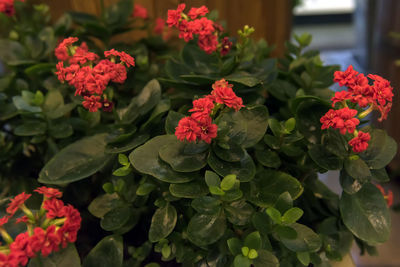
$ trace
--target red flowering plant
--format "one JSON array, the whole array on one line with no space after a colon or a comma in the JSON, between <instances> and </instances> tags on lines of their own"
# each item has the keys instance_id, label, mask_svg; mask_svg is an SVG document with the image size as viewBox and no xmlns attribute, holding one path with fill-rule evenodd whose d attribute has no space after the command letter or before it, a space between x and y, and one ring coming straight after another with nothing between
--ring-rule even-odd
<instances>
[{"instance_id":1,"label":"red flowering plant","mask_svg":"<svg viewBox=\"0 0 400 267\"><path fill-rule=\"evenodd\" d=\"M78 211L70 205L65 205L61 198L62 194L59 190L42 186L33 191L43 195L43 200L39 210L35 211L28 209L25 203L31 196L31 194L22 193L14 197L8 205L6 210L6 214L0 220L0 234L5 244L1 246L0 253L0 265L12 267L26 266L29 261L33 262L40 258L45 258L50 255L66 248L68 244L76 241L78 231L81 225L81 217ZM24 224L26 228L25 232L21 232L13 238L6 229L11 223L20 225ZM15 219L22 211L23 215Z\"/></svg>"},{"instance_id":2,"label":"red flowering plant","mask_svg":"<svg viewBox=\"0 0 400 267\"><path fill-rule=\"evenodd\" d=\"M69 11L54 25L47 21L32 24L26 33L18 23L0 34L8 38L0 41L0 58L7 66L0 83L0 119L3 123L0 129L0 170L1 196L15 195L19 187L32 188L32 184L58 185L64 188L63 200L79 208L82 222L75 209L60 200L61 192L42 186L35 191L44 196L37 210L29 210L24 203L27 198L33 206L36 198L25 193L18 195L5 209L6 214L1 220L4 229L0 259L11 264L55 264L62 262L69 266L148 266L171 264L193 266L326 266L331 261L340 261L349 251L354 240L362 251L372 252L375 245L383 242L389 237L390 219L388 207L398 198L380 185L389 180L386 167L396 152L396 144L385 132L369 125L367 114L378 111L382 120L388 116L392 100L392 89L389 82L378 76L358 74L350 68L341 73L336 66L324 66L317 52L305 49L311 41L311 35L295 36L295 42L287 42L285 55L280 58L270 57L272 47L262 40L256 42L250 38L255 29L247 25L237 32L238 38L229 36L218 22L216 14L204 6L189 8L182 4L156 19L138 2L121 0L109 7L102 7L101 17ZM340 196L326 186L317 174L337 169L343 191ZM114 35L133 30L147 30L149 37L133 42L115 42ZM14 15L4 19L17 21L31 5L16 1ZM183 48L169 49L174 32L183 40ZM347 89L334 95L329 89L334 80ZM32 8L44 16L33 16L45 19L48 10L42 5ZM16 227L27 225L26 232L19 235ZM83 224L77 239L78 221Z\"/></svg>"}]
</instances>

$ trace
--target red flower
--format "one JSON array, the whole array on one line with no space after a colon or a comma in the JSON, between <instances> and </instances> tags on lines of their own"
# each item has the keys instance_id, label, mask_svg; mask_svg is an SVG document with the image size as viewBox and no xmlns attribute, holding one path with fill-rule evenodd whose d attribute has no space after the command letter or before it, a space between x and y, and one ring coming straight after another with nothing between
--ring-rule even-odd
<instances>
[{"instance_id":1,"label":"red flower","mask_svg":"<svg viewBox=\"0 0 400 267\"><path fill-rule=\"evenodd\" d=\"M193 119L198 120L209 117L209 116L211 112L214 107L214 104L212 100L208 98L200 98L198 99L193 101L193 108L188 111L193 113L191 116Z\"/></svg>"},{"instance_id":2,"label":"red flower","mask_svg":"<svg viewBox=\"0 0 400 267\"><path fill-rule=\"evenodd\" d=\"M206 142L207 143L211 143L211 140L217 137L217 132L218 128L217 125L212 123L212 119L209 117L204 117L206 118L202 118L199 122L200 130L201 128L200 135L200 139Z\"/></svg>"},{"instance_id":3,"label":"red flower","mask_svg":"<svg viewBox=\"0 0 400 267\"><path fill-rule=\"evenodd\" d=\"M58 251L61 240L59 236L56 231L56 227L55 225L51 225L45 230L37 226L34 230L34 234L30 239L30 246L34 248L38 251L41 251L42 256L46 257L54 251Z\"/></svg>"},{"instance_id":4,"label":"red flower","mask_svg":"<svg viewBox=\"0 0 400 267\"><path fill-rule=\"evenodd\" d=\"M28 221L28 217L24 215L24 216L21 217L16 219L16 223L27 223Z\"/></svg>"},{"instance_id":5,"label":"red flower","mask_svg":"<svg viewBox=\"0 0 400 267\"><path fill-rule=\"evenodd\" d=\"M188 13L188 16L192 19L194 20L195 19L199 16L205 16L209 11L207 7L203 5L202 7L196 8L192 7Z\"/></svg>"},{"instance_id":6,"label":"red flower","mask_svg":"<svg viewBox=\"0 0 400 267\"><path fill-rule=\"evenodd\" d=\"M176 134L178 140L184 141L185 139L190 142L192 142L196 141L197 137L200 135L201 131L199 124L197 121L190 117L185 117L180 120L177 127L176 126L175 136Z\"/></svg>"},{"instance_id":7,"label":"red flower","mask_svg":"<svg viewBox=\"0 0 400 267\"><path fill-rule=\"evenodd\" d=\"M146 8L139 4L134 4L134 8L132 16L135 17L141 18L143 19L147 19L148 17L148 12Z\"/></svg>"},{"instance_id":8,"label":"red flower","mask_svg":"<svg viewBox=\"0 0 400 267\"><path fill-rule=\"evenodd\" d=\"M203 18L192 21L186 26L188 26L190 30L188 30L194 34L202 35L204 36L213 34L215 31L215 29L213 25L214 24L213 21L212 21L205 17L203 17Z\"/></svg>"},{"instance_id":9,"label":"red flower","mask_svg":"<svg viewBox=\"0 0 400 267\"><path fill-rule=\"evenodd\" d=\"M388 103L384 106L379 106L381 105L376 106L376 107L381 114L381 117L377 120L381 122L382 120L386 120L389 112L390 112L392 105L391 101L390 103Z\"/></svg>"},{"instance_id":10,"label":"red flower","mask_svg":"<svg viewBox=\"0 0 400 267\"><path fill-rule=\"evenodd\" d=\"M388 194L386 194L384 189L381 185L377 184L376 185L376 186L381 192L384 197L384 198L387 202L388 207L391 207L393 204L393 192L390 190L388 190Z\"/></svg>"},{"instance_id":11,"label":"red flower","mask_svg":"<svg viewBox=\"0 0 400 267\"><path fill-rule=\"evenodd\" d=\"M56 198L61 198L62 196L62 192L61 192L57 189L43 186L34 190L34 192L36 192L40 194L44 195L44 197L49 199Z\"/></svg>"},{"instance_id":12,"label":"red flower","mask_svg":"<svg viewBox=\"0 0 400 267\"><path fill-rule=\"evenodd\" d=\"M230 51L233 44L229 39L228 37L224 37L222 40L221 46L221 50L220 52L221 56L223 56L227 55Z\"/></svg>"},{"instance_id":13,"label":"red flower","mask_svg":"<svg viewBox=\"0 0 400 267\"><path fill-rule=\"evenodd\" d=\"M57 235L58 235L61 241L61 245L64 249L66 247L68 243L72 243L76 241L77 237L77 233L80 228L81 222L81 218L79 212L71 206L67 205L68 206L64 206L63 211L67 219L62 227L57 231Z\"/></svg>"},{"instance_id":14,"label":"red flower","mask_svg":"<svg viewBox=\"0 0 400 267\"><path fill-rule=\"evenodd\" d=\"M112 49L108 51L103 52L106 57L113 56L117 56L120 58L121 62L123 62L125 63L127 67L134 66L135 66L135 62L133 57L132 57L128 54L122 51L122 52L117 51L114 49Z\"/></svg>"},{"instance_id":15,"label":"red flower","mask_svg":"<svg viewBox=\"0 0 400 267\"><path fill-rule=\"evenodd\" d=\"M6 210L7 213L12 215L16 214L15 213L24 203L31 195L32 194L27 194L24 192L16 196L15 197L15 198L11 200L11 202L8 206Z\"/></svg>"},{"instance_id":16,"label":"red flower","mask_svg":"<svg viewBox=\"0 0 400 267\"><path fill-rule=\"evenodd\" d=\"M387 102L392 102L393 95L392 90L393 92L393 89L390 85L389 81L377 75L374 75L370 74L367 76L373 80L374 80L374 84L372 85L373 95L375 100L382 106L386 105Z\"/></svg>"},{"instance_id":17,"label":"red flower","mask_svg":"<svg viewBox=\"0 0 400 267\"><path fill-rule=\"evenodd\" d=\"M208 35L200 35L198 40L198 44L200 48L208 54L210 54L216 51L218 46L218 38L216 35L212 34Z\"/></svg>"},{"instance_id":18,"label":"red flower","mask_svg":"<svg viewBox=\"0 0 400 267\"><path fill-rule=\"evenodd\" d=\"M351 64L347 69L347 70L343 72L341 71L336 71L334 74L334 82L338 82L340 86L348 86L348 87L354 84L356 76L358 73L357 71L353 70L353 66Z\"/></svg>"},{"instance_id":19,"label":"red flower","mask_svg":"<svg viewBox=\"0 0 400 267\"><path fill-rule=\"evenodd\" d=\"M352 148L355 153L359 153L366 150L368 147L368 142L370 139L370 135L369 133L365 133L361 131L359 131L357 136L352 139L348 142L349 144Z\"/></svg>"},{"instance_id":20,"label":"red flower","mask_svg":"<svg viewBox=\"0 0 400 267\"><path fill-rule=\"evenodd\" d=\"M76 37L71 37L64 39L57 47L55 50L55 55L59 61L65 61L69 59L70 57L67 50L69 46L70 46L77 41L78 41L78 38Z\"/></svg>"},{"instance_id":21,"label":"red flower","mask_svg":"<svg viewBox=\"0 0 400 267\"><path fill-rule=\"evenodd\" d=\"M8 222L10 218L10 216L5 216L1 218L0 219L0 226L1 228L4 224L8 223Z\"/></svg>"},{"instance_id":22,"label":"red flower","mask_svg":"<svg viewBox=\"0 0 400 267\"><path fill-rule=\"evenodd\" d=\"M161 35L162 33L163 35L165 24L165 20L161 18L157 18L155 21L155 25L153 30L155 34Z\"/></svg>"},{"instance_id":23,"label":"red flower","mask_svg":"<svg viewBox=\"0 0 400 267\"><path fill-rule=\"evenodd\" d=\"M96 61L99 57L97 54L90 52L85 51L81 49L77 49L74 55L69 59L69 63L72 64L80 64L82 65L89 61Z\"/></svg>"},{"instance_id":24,"label":"red flower","mask_svg":"<svg viewBox=\"0 0 400 267\"><path fill-rule=\"evenodd\" d=\"M331 98L332 103L332 107L334 107L337 102L341 102L346 100L351 99L351 93L350 93L346 91L339 91L341 92L336 92L334 97Z\"/></svg>"},{"instance_id":25,"label":"red flower","mask_svg":"<svg viewBox=\"0 0 400 267\"><path fill-rule=\"evenodd\" d=\"M182 13L186 6L184 3L183 4L179 4L177 9L175 10L168 10L168 13L167 24L169 27L178 26L180 21L181 21L182 17L181 13Z\"/></svg>"},{"instance_id":26,"label":"red flower","mask_svg":"<svg viewBox=\"0 0 400 267\"><path fill-rule=\"evenodd\" d=\"M101 98L98 96L92 95L90 96L84 96L84 100L82 103L83 106L91 112L95 112L100 108L102 107L102 103L100 101Z\"/></svg>"},{"instance_id":27,"label":"red flower","mask_svg":"<svg viewBox=\"0 0 400 267\"><path fill-rule=\"evenodd\" d=\"M6 15L10 17L14 15L15 13L14 4L14 0L0 0L0 12L5 14Z\"/></svg>"},{"instance_id":28,"label":"red flower","mask_svg":"<svg viewBox=\"0 0 400 267\"><path fill-rule=\"evenodd\" d=\"M26 232L18 234L13 243L10 244L10 249L12 254L16 251L19 251L23 253L23 256L20 257L20 263L23 265L27 264L23 262L27 262L28 258L31 258L35 256L35 255L39 250L36 248L31 246L30 243L30 237L28 232Z\"/></svg>"},{"instance_id":29,"label":"red flower","mask_svg":"<svg viewBox=\"0 0 400 267\"><path fill-rule=\"evenodd\" d=\"M3 267L19 267L19 260L17 256L16 258L16 254L12 253L11 253L8 255L0 252L0 266Z\"/></svg>"},{"instance_id":30,"label":"red flower","mask_svg":"<svg viewBox=\"0 0 400 267\"><path fill-rule=\"evenodd\" d=\"M105 100L104 99L102 103L103 105L103 111L108 112L112 112L114 106L113 102L110 101L106 99Z\"/></svg>"},{"instance_id":31,"label":"red flower","mask_svg":"<svg viewBox=\"0 0 400 267\"><path fill-rule=\"evenodd\" d=\"M321 129L327 129L331 127L334 128L336 127L336 124L338 120L338 116L337 115L336 110L332 109L330 109L325 115L321 117L320 121L322 124Z\"/></svg>"},{"instance_id":32,"label":"red flower","mask_svg":"<svg viewBox=\"0 0 400 267\"><path fill-rule=\"evenodd\" d=\"M58 217L62 217L64 216L64 212L63 207L64 209L64 205L63 201L60 200L55 198L51 198L53 199L48 199L44 201L44 203L43 208L47 211L46 216L47 218L52 219Z\"/></svg>"},{"instance_id":33,"label":"red flower","mask_svg":"<svg viewBox=\"0 0 400 267\"><path fill-rule=\"evenodd\" d=\"M337 115L339 116L341 120L343 120L344 125L342 127L341 123L337 122L336 127L334 127L340 129L340 133L343 135L347 133L345 132L353 133L356 127L360 122L357 118L353 118L358 114L357 110L347 108L340 109L336 111Z\"/></svg>"},{"instance_id":34,"label":"red flower","mask_svg":"<svg viewBox=\"0 0 400 267\"><path fill-rule=\"evenodd\" d=\"M224 104L229 107L234 109L236 111L240 110L240 108L244 107L243 102L241 98L236 96L232 89L232 85L228 83L225 79L221 79L220 81L216 81L212 86L213 90L211 93L215 98L215 102L222 104Z\"/></svg>"},{"instance_id":35,"label":"red flower","mask_svg":"<svg viewBox=\"0 0 400 267\"><path fill-rule=\"evenodd\" d=\"M106 89L106 87L110 80L108 75L93 74L93 72L86 77L85 86L87 91L91 94L93 94L102 95L104 90Z\"/></svg>"},{"instance_id":36,"label":"red flower","mask_svg":"<svg viewBox=\"0 0 400 267\"><path fill-rule=\"evenodd\" d=\"M182 20L179 24L178 28L180 32L179 34L179 38L184 39L185 42L188 42L193 39L193 27L190 25L194 23L195 22L191 21L189 22L185 20Z\"/></svg>"}]
</instances>

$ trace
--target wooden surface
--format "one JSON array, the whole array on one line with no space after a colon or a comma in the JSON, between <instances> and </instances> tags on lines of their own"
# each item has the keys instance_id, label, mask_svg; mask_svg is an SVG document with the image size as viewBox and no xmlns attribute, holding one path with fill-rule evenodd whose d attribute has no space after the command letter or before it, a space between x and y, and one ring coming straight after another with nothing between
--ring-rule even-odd
<instances>
[{"instance_id":1,"label":"wooden surface","mask_svg":"<svg viewBox=\"0 0 400 267\"><path fill-rule=\"evenodd\" d=\"M176 8L179 3L187 3L187 12L190 7L198 7L205 4L211 10L216 9L219 11L220 19L226 21L228 30L232 36L236 35L238 29L241 29L245 25L253 26L256 30L253 36L255 39L265 38L269 44L275 44L276 48L275 55L282 55L284 48L284 42L289 39L291 27L291 0L137 0L134 2L140 4L148 9L150 17L154 18L159 17L166 18L167 10ZM53 17L56 18L63 14L63 12L70 10L85 12L96 14L100 14L100 0L65 0L61 1L47 0L36 0L36 2L47 3L51 8ZM105 6L115 3L118 0L104 0ZM133 35L127 38L137 38Z\"/></svg>"}]
</instances>

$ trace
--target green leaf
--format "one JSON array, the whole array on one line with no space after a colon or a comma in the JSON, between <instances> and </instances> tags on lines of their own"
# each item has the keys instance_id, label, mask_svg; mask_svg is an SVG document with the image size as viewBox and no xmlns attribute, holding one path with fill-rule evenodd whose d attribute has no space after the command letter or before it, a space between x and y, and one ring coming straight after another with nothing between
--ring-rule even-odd
<instances>
[{"instance_id":1,"label":"green leaf","mask_svg":"<svg viewBox=\"0 0 400 267\"><path fill-rule=\"evenodd\" d=\"M287 132L292 132L295 128L296 122L295 118L292 118L288 119L285 123L285 128Z\"/></svg>"},{"instance_id":2,"label":"green leaf","mask_svg":"<svg viewBox=\"0 0 400 267\"><path fill-rule=\"evenodd\" d=\"M375 169L379 169L383 168L390 163L393 158L396 154L397 150L397 143L392 138L388 136L384 130L374 129L371 133L370 131L371 138L369 142L368 141L369 145L366 151L360 153L360 157L365 161L370 168Z\"/></svg>"},{"instance_id":3,"label":"green leaf","mask_svg":"<svg viewBox=\"0 0 400 267\"><path fill-rule=\"evenodd\" d=\"M171 135L175 134L175 128L177 127L180 120L185 117L185 115L171 110L171 112L170 110L166 119L165 125L165 129L166 133Z\"/></svg>"},{"instance_id":4,"label":"green leaf","mask_svg":"<svg viewBox=\"0 0 400 267\"><path fill-rule=\"evenodd\" d=\"M230 251L234 256L237 255L241 254L242 242L237 238L231 238L227 240L227 244Z\"/></svg>"},{"instance_id":5,"label":"green leaf","mask_svg":"<svg viewBox=\"0 0 400 267\"><path fill-rule=\"evenodd\" d=\"M139 186L136 191L136 194L139 196L145 196L151 193L156 187L156 185L149 183L144 183L140 185Z\"/></svg>"},{"instance_id":6,"label":"green leaf","mask_svg":"<svg viewBox=\"0 0 400 267\"><path fill-rule=\"evenodd\" d=\"M249 258L242 255L237 255L234 259L233 266L236 267L250 267L252 262L251 261Z\"/></svg>"},{"instance_id":7,"label":"green leaf","mask_svg":"<svg viewBox=\"0 0 400 267\"><path fill-rule=\"evenodd\" d=\"M294 85L294 84L284 80L279 80L277 79L271 83L267 86L267 90L272 96L281 101L287 102L290 99L294 98L296 94L297 89Z\"/></svg>"},{"instance_id":8,"label":"green leaf","mask_svg":"<svg viewBox=\"0 0 400 267\"><path fill-rule=\"evenodd\" d=\"M278 120L274 118L270 118L269 121L269 126L272 132L275 137L280 137L282 135L283 129L281 124Z\"/></svg>"},{"instance_id":9,"label":"green leaf","mask_svg":"<svg viewBox=\"0 0 400 267\"><path fill-rule=\"evenodd\" d=\"M253 207L245 201L235 201L237 202L233 202L228 205L224 207L226 214L227 218L232 224L237 225L245 225L249 222L252 215L254 211Z\"/></svg>"},{"instance_id":10,"label":"green leaf","mask_svg":"<svg viewBox=\"0 0 400 267\"><path fill-rule=\"evenodd\" d=\"M218 138L224 138L228 137L230 142L233 142L239 145L243 143L246 138L247 132L247 124L246 120L243 115L243 112L241 111L236 112L232 110L221 113L221 115L217 117L216 122L218 129Z\"/></svg>"},{"instance_id":11,"label":"green leaf","mask_svg":"<svg viewBox=\"0 0 400 267\"><path fill-rule=\"evenodd\" d=\"M310 254L307 252L297 252L296 254L297 258L304 266L308 266L310 263Z\"/></svg>"},{"instance_id":12,"label":"green leaf","mask_svg":"<svg viewBox=\"0 0 400 267\"><path fill-rule=\"evenodd\" d=\"M263 236L264 237L268 235L272 230L272 221L269 216L264 212L255 212L252 217L251 220L253 225Z\"/></svg>"},{"instance_id":13,"label":"green leaf","mask_svg":"<svg viewBox=\"0 0 400 267\"><path fill-rule=\"evenodd\" d=\"M117 110L117 112L122 123L129 124L136 120L140 116L144 115L154 108L161 100L161 89L160 85L157 80L153 79L148 83L146 85L142 90L140 94L131 100L130 104L125 108Z\"/></svg>"},{"instance_id":14,"label":"green leaf","mask_svg":"<svg viewBox=\"0 0 400 267\"><path fill-rule=\"evenodd\" d=\"M371 173L369 168L365 162L360 158L354 159L349 158L344 162L344 166L347 173L352 177L360 182L364 182L368 181L371 177Z\"/></svg>"},{"instance_id":15,"label":"green leaf","mask_svg":"<svg viewBox=\"0 0 400 267\"><path fill-rule=\"evenodd\" d=\"M206 214L215 214L220 210L221 202L217 199L213 197L208 196L204 196L202 197L196 198L191 202L191 206L199 213Z\"/></svg>"},{"instance_id":16,"label":"green leaf","mask_svg":"<svg viewBox=\"0 0 400 267\"><path fill-rule=\"evenodd\" d=\"M262 242L260 234L258 231L256 231L247 235L244 241L244 246L249 247L247 248L258 250L261 248L262 244Z\"/></svg>"},{"instance_id":17,"label":"green leaf","mask_svg":"<svg viewBox=\"0 0 400 267\"><path fill-rule=\"evenodd\" d=\"M321 240L319 236L311 229L303 225L296 223L295 223L290 226L297 232L297 237L294 239L281 238L281 242L290 250L294 251L295 252L313 252L318 250L321 246Z\"/></svg>"},{"instance_id":18,"label":"green leaf","mask_svg":"<svg viewBox=\"0 0 400 267\"><path fill-rule=\"evenodd\" d=\"M282 219L281 214L278 210L272 207L268 207L270 208L267 208L266 212L270 217L276 224L280 224L282 223Z\"/></svg>"},{"instance_id":19,"label":"green leaf","mask_svg":"<svg viewBox=\"0 0 400 267\"><path fill-rule=\"evenodd\" d=\"M141 145L146 142L149 138L149 134L145 133L143 134L137 134L133 136L128 140L126 142L118 143L107 144L105 151L107 153L115 154L116 153L123 153L131 150Z\"/></svg>"},{"instance_id":20,"label":"green leaf","mask_svg":"<svg viewBox=\"0 0 400 267\"><path fill-rule=\"evenodd\" d=\"M214 195L218 195L221 196L225 195L225 192L223 190L216 186L210 186L209 189L210 193Z\"/></svg>"},{"instance_id":21,"label":"green leaf","mask_svg":"<svg viewBox=\"0 0 400 267\"><path fill-rule=\"evenodd\" d=\"M39 182L47 184L64 184L80 180L88 177L103 168L108 162L111 157L104 153L105 145L105 134L99 134L79 140L69 145L61 150L44 166L39 175Z\"/></svg>"},{"instance_id":22,"label":"green leaf","mask_svg":"<svg viewBox=\"0 0 400 267\"><path fill-rule=\"evenodd\" d=\"M170 183L183 183L188 182L196 178L197 176L200 180L199 173L182 173L174 171L168 164L162 161L159 157L159 149L165 145L175 141L177 136L169 135L161 135L163 136L158 136L148 141L143 145L135 149L129 156L130 161L133 167L140 172L144 174L148 174L162 181Z\"/></svg>"},{"instance_id":23,"label":"green leaf","mask_svg":"<svg viewBox=\"0 0 400 267\"><path fill-rule=\"evenodd\" d=\"M281 161L279 156L276 152L269 149L265 149L267 150L256 150L255 153L256 158L263 166L273 168L277 168L281 165Z\"/></svg>"},{"instance_id":24,"label":"green leaf","mask_svg":"<svg viewBox=\"0 0 400 267\"><path fill-rule=\"evenodd\" d=\"M286 173L272 170L265 169L257 174L255 179L252 181L251 185L245 194L247 195L249 200L253 202L262 207L266 207L267 208L274 205L282 193L289 192L292 198L292 199L296 199L303 193L303 188L299 181L290 175Z\"/></svg>"},{"instance_id":25,"label":"green leaf","mask_svg":"<svg viewBox=\"0 0 400 267\"><path fill-rule=\"evenodd\" d=\"M111 210L105 214L100 223L101 226L104 230L109 231L114 231L124 226L128 221L130 217L131 213L131 207L130 207L126 205L125 206L117 207Z\"/></svg>"},{"instance_id":26,"label":"green leaf","mask_svg":"<svg viewBox=\"0 0 400 267\"><path fill-rule=\"evenodd\" d=\"M98 218L101 218L108 212L113 208L113 201L119 198L117 194L113 193L115 194L105 194L97 197L92 201L88 207L89 212L94 216Z\"/></svg>"},{"instance_id":27,"label":"green leaf","mask_svg":"<svg viewBox=\"0 0 400 267\"><path fill-rule=\"evenodd\" d=\"M47 126L45 122L39 121L35 121L31 120L33 121L24 121L24 123L18 126L14 129L14 134L20 136L28 136L41 135L46 133L46 130Z\"/></svg>"},{"instance_id":28,"label":"green leaf","mask_svg":"<svg viewBox=\"0 0 400 267\"><path fill-rule=\"evenodd\" d=\"M301 218L304 213L300 208L294 207L286 211L282 217L282 221L287 224L291 224L294 223Z\"/></svg>"},{"instance_id":29,"label":"green leaf","mask_svg":"<svg viewBox=\"0 0 400 267\"><path fill-rule=\"evenodd\" d=\"M220 178L216 173L207 170L205 173L205 179L206 183L209 187L213 186L220 187L220 182L221 184Z\"/></svg>"},{"instance_id":30,"label":"green leaf","mask_svg":"<svg viewBox=\"0 0 400 267\"><path fill-rule=\"evenodd\" d=\"M263 82L256 77L251 74L248 73L243 71L236 71L236 72L230 75L225 77L225 79L231 82L235 82L246 86L249 87L253 87Z\"/></svg>"},{"instance_id":31,"label":"green leaf","mask_svg":"<svg viewBox=\"0 0 400 267\"><path fill-rule=\"evenodd\" d=\"M17 110L26 112L37 113L41 112L42 110L40 107L31 105L31 104L26 102L21 96L15 96L12 98L14 106L18 109Z\"/></svg>"},{"instance_id":32,"label":"green leaf","mask_svg":"<svg viewBox=\"0 0 400 267\"><path fill-rule=\"evenodd\" d=\"M222 190L227 191L231 189L232 189L236 182L236 175L232 174L224 177L221 182L220 186Z\"/></svg>"},{"instance_id":33,"label":"green leaf","mask_svg":"<svg viewBox=\"0 0 400 267\"><path fill-rule=\"evenodd\" d=\"M348 174L345 170L341 170L340 173L339 181L342 188L345 192L349 194L353 194L357 192L361 189L363 182L359 182L361 181L355 179Z\"/></svg>"},{"instance_id":34,"label":"green leaf","mask_svg":"<svg viewBox=\"0 0 400 267\"><path fill-rule=\"evenodd\" d=\"M257 251L258 255L258 257L257 258L253 260L253 265L256 267L278 267L280 266L279 261L274 254L266 250L262 249Z\"/></svg>"},{"instance_id":35,"label":"green leaf","mask_svg":"<svg viewBox=\"0 0 400 267\"><path fill-rule=\"evenodd\" d=\"M221 209L217 213L213 214L202 214L198 213L193 216L190 221L188 225L187 232L189 240L193 243L198 246L205 246L214 243L220 239L224 235L226 228L226 221L224 213Z\"/></svg>"},{"instance_id":36,"label":"green leaf","mask_svg":"<svg viewBox=\"0 0 400 267\"><path fill-rule=\"evenodd\" d=\"M247 132L246 137L241 144L244 148L248 148L253 146L259 142L264 136L268 126L268 121L269 115L267 107L264 105L257 105L241 109L239 112L241 112L244 119L247 123Z\"/></svg>"},{"instance_id":37,"label":"green leaf","mask_svg":"<svg viewBox=\"0 0 400 267\"><path fill-rule=\"evenodd\" d=\"M343 164L343 160L334 154L327 150L325 146L317 144L313 145L312 145L308 152L308 153L315 163L322 168L326 169L327 170L338 170L342 168Z\"/></svg>"},{"instance_id":38,"label":"green leaf","mask_svg":"<svg viewBox=\"0 0 400 267\"><path fill-rule=\"evenodd\" d=\"M118 267L122 267L123 259L123 241L121 236L117 235L110 235L112 236L107 236L102 239L89 253L84 260L82 267L111 267L109 266Z\"/></svg>"},{"instance_id":39,"label":"green leaf","mask_svg":"<svg viewBox=\"0 0 400 267\"><path fill-rule=\"evenodd\" d=\"M363 187L356 193L351 195L343 191L340 201L340 211L345 225L355 236L371 244L383 243L389 238L391 226L390 214L386 202L378 188L372 184L363 184Z\"/></svg>"},{"instance_id":40,"label":"green leaf","mask_svg":"<svg viewBox=\"0 0 400 267\"><path fill-rule=\"evenodd\" d=\"M164 114L170 109L171 103L170 99L162 99L157 105L154 109L150 117L146 122L142 124L141 129L141 130L145 130L149 128L150 125L158 123L161 119Z\"/></svg>"},{"instance_id":41,"label":"green leaf","mask_svg":"<svg viewBox=\"0 0 400 267\"><path fill-rule=\"evenodd\" d=\"M172 232L175 227L177 220L177 213L175 208L168 203L164 207L157 209L152 218L149 233L149 240L154 243L159 241L165 238Z\"/></svg>"},{"instance_id":42,"label":"green leaf","mask_svg":"<svg viewBox=\"0 0 400 267\"><path fill-rule=\"evenodd\" d=\"M161 147L159 151L159 155L161 159L169 164L172 168L174 170L178 172L192 172L200 170L207 165L207 161L208 151L200 153L192 154L184 153L188 145L184 142L179 141L175 137L175 140L170 142L162 147Z\"/></svg>"},{"instance_id":43,"label":"green leaf","mask_svg":"<svg viewBox=\"0 0 400 267\"><path fill-rule=\"evenodd\" d=\"M118 154L118 162L122 165L127 166L127 165L129 166L130 165L128 157L124 154Z\"/></svg>"},{"instance_id":44,"label":"green leaf","mask_svg":"<svg viewBox=\"0 0 400 267\"><path fill-rule=\"evenodd\" d=\"M372 179L380 183L384 182L388 182L390 179L387 172L385 168L381 168L383 169L372 169L370 170L371 172Z\"/></svg>"},{"instance_id":45,"label":"green leaf","mask_svg":"<svg viewBox=\"0 0 400 267\"><path fill-rule=\"evenodd\" d=\"M239 162L227 162L220 159L213 153L211 152L208 158L208 163L211 168L218 174L222 176L226 176L231 174L235 174L237 178L240 182L247 182L253 179L256 171L254 162L250 156L246 153L242 160Z\"/></svg>"},{"instance_id":46,"label":"green leaf","mask_svg":"<svg viewBox=\"0 0 400 267\"><path fill-rule=\"evenodd\" d=\"M225 161L232 162L237 162L241 160L245 155L246 152L241 146L231 142L232 143L228 143L229 147L228 149L223 148L219 145L215 144L213 147L213 152L221 159Z\"/></svg>"},{"instance_id":47,"label":"green leaf","mask_svg":"<svg viewBox=\"0 0 400 267\"><path fill-rule=\"evenodd\" d=\"M293 201L291 196L289 192L283 192L278 198L274 205L275 208L280 211L281 214L285 213L288 210L293 207Z\"/></svg>"},{"instance_id":48,"label":"green leaf","mask_svg":"<svg viewBox=\"0 0 400 267\"><path fill-rule=\"evenodd\" d=\"M78 267L81 266L81 262L78 253L74 244L69 244L67 247L57 252L53 252L52 254L47 257L42 257L38 255L37 257L30 260L28 266L29 267L69 267L74 266Z\"/></svg>"},{"instance_id":49,"label":"green leaf","mask_svg":"<svg viewBox=\"0 0 400 267\"><path fill-rule=\"evenodd\" d=\"M60 121L58 122L52 121L49 126L49 134L53 137L57 139L61 139L66 138L72 135L73 133L73 129L70 123L69 123L65 121Z\"/></svg>"},{"instance_id":50,"label":"green leaf","mask_svg":"<svg viewBox=\"0 0 400 267\"><path fill-rule=\"evenodd\" d=\"M172 195L176 197L183 198L196 198L207 195L209 191L209 190L206 184L202 181L191 181L191 182L179 184L172 184L169 186L169 190Z\"/></svg>"},{"instance_id":51,"label":"green leaf","mask_svg":"<svg viewBox=\"0 0 400 267\"><path fill-rule=\"evenodd\" d=\"M348 156L348 145L347 141L343 135L341 135L339 131L335 129L328 129L324 134L322 138L323 138L323 144L326 148L329 151L339 157L343 157L343 158Z\"/></svg>"},{"instance_id":52,"label":"green leaf","mask_svg":"<svg viewBox=\"0 0 400 267\"><path fill-rule=\"evenodd\" d=\"M297 238L297 234L296 230L289 226L279 225L275 228L277 234L280 239L295 239Z\"/></svg>"}]
</instances>

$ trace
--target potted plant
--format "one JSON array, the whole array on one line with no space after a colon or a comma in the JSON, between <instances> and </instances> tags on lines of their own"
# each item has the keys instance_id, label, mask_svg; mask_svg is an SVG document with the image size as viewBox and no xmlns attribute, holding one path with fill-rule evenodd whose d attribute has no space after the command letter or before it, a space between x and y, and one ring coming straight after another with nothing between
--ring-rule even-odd
<instances>
[{"instance_id":1,"label":"potted plant","mask_svg":"<svg viewBox=\"0 0 400 267\"><path fill-rule=\"evenodd\" d=\"M378 112L382 121L390 111L393 93L389 82L380 76L359 74L351 66L344 72L334 66L323 66L317 51L303 50L312 41L309 35L296 36L295 43L287 43L287 54L282 58L270 58L271 47L263 40L256 42L251 39L252 27L244 26L235 38L230 37L207 7L188 8L183 4L168 12L166 18L146 18L142 7L125 0L105 9L101 18L84 14L67 14L53 25L48 20L48 8L43 5L31 6L27 3L9 1L6 9L0 3L1 19L9 24L2 33L0 58L7 68L0 81L0 119L2 123L0 144L1 178L4 213L0 230L4 242L0 249L0 261L6 266L206 266L326 266L345 257L354 241L364 253L374 254L374 245L384 242L390 235L389 207L394 197L377 184L389 181L385 168L396 153L397 145L385 132L369 125L367 114ZM132 10L134 19L143 19L151 35L134 43L113 43L113 36L132 29ZM318 173L340 169L341 196L335 194L319 180ZM169 40L172 30L187 44L177 50ZM334 93L328 89L333 81L343 87L342 91ZM23 193L34 189L45 197L39 198Z\"/></svg>"}]
</instances>

